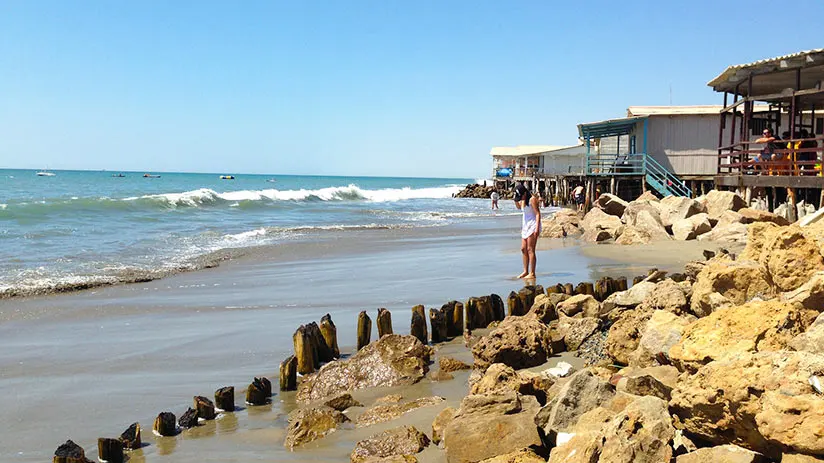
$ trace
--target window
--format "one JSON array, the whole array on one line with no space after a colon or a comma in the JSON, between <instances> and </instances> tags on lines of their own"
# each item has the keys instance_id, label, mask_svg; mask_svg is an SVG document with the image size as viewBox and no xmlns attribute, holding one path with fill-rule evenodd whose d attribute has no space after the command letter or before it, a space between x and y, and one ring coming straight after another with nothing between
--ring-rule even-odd
<instances>
[{"instance_id":1,"label":"window","mask_svg":"<svg viewBox=\"0 0 824 463\"><path fill-rule=\"evenodd\" d=\"M630 136L629 145L629 154L636 154L636 135L632 135Z\"/></svg>"}]
</instances>

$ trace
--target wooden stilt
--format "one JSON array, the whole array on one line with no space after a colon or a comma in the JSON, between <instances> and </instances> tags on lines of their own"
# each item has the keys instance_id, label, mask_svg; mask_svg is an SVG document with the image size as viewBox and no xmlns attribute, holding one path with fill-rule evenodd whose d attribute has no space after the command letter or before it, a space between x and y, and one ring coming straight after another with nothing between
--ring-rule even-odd
<instances>
[{"instance_id":1,"label":"wooden stilt","mask_svg":"<svg viewBox=\"0 0 824 463\"><path fill-rule=\"evenodd\" d=\"M746 187L745 194L744 193L745 202L748 208L751 204L752 200L752 187Z\"/></svg>"},{"instance_id":2,"label":"wooden stilt","mask_svg":"<svg viewBox=\"0 0 824 463\"><path fill-rule=\"evenodd\" d=\"M787 191L788 220L791 222L795 222L798 218L797 210L796 195L794 188L788 188Z\"/></svg>"}]
</instances>

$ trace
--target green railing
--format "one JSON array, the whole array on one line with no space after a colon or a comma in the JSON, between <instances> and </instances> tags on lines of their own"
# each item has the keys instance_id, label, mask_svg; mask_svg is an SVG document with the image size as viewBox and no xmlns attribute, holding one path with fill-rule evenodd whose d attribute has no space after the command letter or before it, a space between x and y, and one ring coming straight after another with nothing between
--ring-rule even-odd
<instances>
[{"instance_id":1,"label":"green railing","mask_svg":"<svg viewBox=\"0 0 824 463\"><path fill-rule=\"evenodd\" d=\"M663 196L681 196L690 197L693 193L677 176L669 171L651 157L644 153L622 154L591 154L586 157L586 169L587 175L602 176L643 176L648 184Z\"/></svg>"}]
</instances>

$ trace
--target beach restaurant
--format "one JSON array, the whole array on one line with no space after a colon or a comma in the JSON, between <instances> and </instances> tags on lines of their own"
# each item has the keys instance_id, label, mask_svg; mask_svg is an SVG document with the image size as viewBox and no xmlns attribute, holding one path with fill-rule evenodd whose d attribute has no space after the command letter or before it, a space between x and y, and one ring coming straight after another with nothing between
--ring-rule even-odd
<instances>
[{"instance_id":1,"label":"beach restaurant","mask_svg":"<svg viewBox=\"0 0 824 463\"><path fill-rule=\"evenodd\" d=\"M584 158L586 150L582 144L568 146L548 145L526 145L511 147L493 147L490 152L493 160L493 168L492 177L498 189L509 189L515 181L522 181L529 188L542 191L548 198L550 194L557 194L560 187L560 180L569 176L582 176L584 171Z\"/></svg>"},{"instance_id":2,"label":"beach restaurant","mask_svg":"<svg viewBox=\"0 0 824 463\"><path fill-rule=\"evenodd\" d=\"M718 168L715 179L716 187L737 190L749 201L754 197L762 198L771 210L784 201L794 206L801 200L818 207L824 206L824 181L821 164L821 144L824 132L824 49L815 49L728 67L707 84L717 92L723 93L723 107L719 117L719 127L716 133L717 143ZM775 136L776 140L766 143L755 141L768 135ZM767 111L758 110L758 105L767 105ZM790 212L795 214L795 207L789 207Z\"/></svg>"}]
</instances>

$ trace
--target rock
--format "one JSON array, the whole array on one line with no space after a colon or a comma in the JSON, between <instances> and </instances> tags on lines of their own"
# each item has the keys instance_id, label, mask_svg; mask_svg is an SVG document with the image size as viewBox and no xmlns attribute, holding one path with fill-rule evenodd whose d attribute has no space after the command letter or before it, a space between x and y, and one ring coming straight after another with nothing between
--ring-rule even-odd
<instances>
[{"instance_id":1,"label":"rock","mask_svg":"<svg viewBox=\"0 0 824 463\"><path fill-rule=\"evenodd\" d=\"M682 375L672 394L669 410L677 416L685 431L705 441L719 445L734 444L759 452L772 459L778 459L782 453L799 453L824 456L824 440L821 436L821 424L824 417L824 397L813 391L808 381L811 375L824 371L824 356L803 352L769 352L745 353L710 363L702 367L693 375Z\"/></svg>"},{"instance_id":2,"label":"rock","mask_svg":"<svg viewBox=\"0 0 824 463\"><path fill-rule=\"evenodd\" d=\"M494 363L503 363L517 369L541 365L552 353L549 329L545 324L532 317L507 317L499 326L481 338L479 342L472 347L475 367L483 371L490 365Z\"/></svg>"},{"instance_id":3,"label":"rock","mask_svg":"<svg viewBox=\"0 0 824 463\"><path fill-rule=\"evenodd\" d=\"M587 368L573 374L561 388L556 397L549 402L542 408L535 417L535 423L541 431L543 436L553 436L560 432L568 432L575 425L583 414L607 403L615 397L615 390L612 385L596 376Z\"/></svg>"},{"instance_id":4,"label":"rock","mask_svg":"<svg viewBox=\"0 0 824 463\"><path fill-rule=\"evenodd\" d=\"M633 366L648 367L659 365L662 360L669 362L669 350L681 340L685 328L691 323L695 321L695 317L689 316L681 317L664 310L654 310L642 330L637 349L629 355L628 364Z\"/></svg>"},{"instance_id":5,"label":"rock","mask_svg":"<svg viewBox=\"0 0 824 463\"><path fill-rule=\"evenodd\" d=\"M430 371L428 375L429 379L436 382L446 381L454 379L454 375L450 373L439 370L435 371Z\"/></svg>"},{"instance_id":6,"label":"rock","mask_svg":"<svg viewBox=\"0 0 824 463\"><path fill-rule=\"evenodd\" d=\"M345 392L368 388L416 384L428 371L429 354L430 350L414 337L391 334L382 337L377 341L366 346L349 359L333 361L323 366L317 373L304 377L298 388L296 399L300 402L310 402Z\"/></svg>"},{"instance_id":7,"label":"rock","mask_svg":"<svg viewBox=\"0 0 824 463\"><path fill-rule=\"evenodd\" d=\"M745 207L746 203L743 198L732 192L716 190L712 190L706 194L705 199L706 211L710 218L719 218L725 211L737 211Z\"/></svg>"},{"instance_id":8,"label":"rock","mask_svg":"<svg viewBox=\"0 0 824 463\"><path fill-rule=\"evenodd\" d=\"M620 218L606 213L599 209L592 209L584 218L580 225L583 231L582 240L589 242L598 242L617 238L621 233L624 226Z\"/></svg>"},{"instance_id":9,"label":"rock","mask_svg":"<svg viewBox=\"0 0 824 463\"><path fill-rule=\"evenodd\" d=\"M765 268L756 262L750 261L739 261L717 260L708 262L697 276L693 289L690 305L692 313L700 317L708 315L721 305L740 305L757 297L763 299L769 299L776 295L771 280Z\"/></svg>"},{"instance_id":10,"label":"rock","mask_svg":"<svg viewBox=\"0 0 824 463\"><path fill-rule=\"evenodd\" d=\"M713 227L726 227L735 224L743 224L745 220L743 216L739 213L734 211L729 210L724 212L718 217L710 217L711 223L714 223Z\"/></svg>"},{"instance_id":11,"label":"rock","mask_svg":"<svg viewBox=\"0 0 824 463\"><path fill-rule=\"evenodd\" d=\"M373 402L376 404L388 404L399 403L403 400L403 396L399 394L390 394L377 399Z\"/></svg>"},{"instance_id":12,"label":"rock","mask_svg":"<svg viewBox=\"0 0 824 463\"><path fill-rule=\"evenodd\" d=\"M691 291L691 286L687 285L682 285L670 279L666 279L657 283L649 295L639 306L638 308L654 310L663 310L671 312L675 314L686 314L689 306L688 294L687 291Z\"/></svg>"},{"instance_id":13,"label":"rock","mask_svg":"<svg viewBox=\"0 0 824 463\"><path fill-rule=\"evenodd\" d=\"M806 331L794 337L788 344L791 349L798 351L804 351L814 353L824 353L824 314L819 314L811 325L808 327Z\"/></svg>"},{"instance_id":14,"label":"rock","mask_svg":"<svg viewBox=\"0 0 824 463\"><path fill-rule=\"evenodd\" d=\"M673 237L678 240L691 240L696 238L699 236L711 231L712 227L707 214L705 213L698 214L688 218L675 220L672 226Z\"/></svg>"},{"instance_id":15,"label":"rock","mask_svg":"<svg viewBox=\"0 0 824 463\"><path fill-rule=\"evenodd\" d=\"M691 452L695 451L697 447L689 438L684 435L682 429L677 429L672 443L674 456L679 456Z\"/></svg>"},{"instance_id":16,"label":"rock","mask_svg":"<svg viewBox=\"0 0 824 463\"><path fill-rule=\"evenodd\" d=\"M804 308L819 310L824 306L824 272L817 272L811 276L810 280L801 286L794 290L781 294L780 299L786 302L801 304Z\"/></svg>"},{"instance_id":17,"label":"rock","mask_svg":"<svg viewBox=\"0 0 824 463\"><path fill-rule=\"evenodd\" d=\"M646 244L654 240L649 233L634 226L626 226L621 234L615 242L616 244L623 245L627 245Z\"/></svg>"},{"instance_id":18,"label":"rock","mask_svg":"<svg viewBox=\"0 0 824 463\"><path fill-rule=\"evenodd\" d=\"M339 424L349 421L349 419L339 411L331 407L323 405L320 406L295 410L288 417L287 435L284 444L287 448L292 449L296 447L321 438L336 429Z\"/></svg>"},{"instance_id":19,"label":"rock","mask_svg":"<svg viewBox=\"0 0 824 463\"><path fill-rule=\"evenodd\" d=\"M522 395L534 396L540 404L546 404L548 392L557 381L554 377L546 375L533 373L526 371L517 372L507 365L497 363L490 366L479 380L473 383L470 388L470 395L504 394L515 391Z\"/></svg>"},{"instance_id":20,"label":"rock","mask_svg":"<svg viewBox=\"0 0 824 463\"><path fill-rule=\"evenodd\" d=\"M653 294L656 287L656 283L648 282L641 282L634 285L626 291L620 291L612 294L603 302L602 313L608 313L617 308L634 308L646 300Z\"/></svg>"},{"instance_id":21,"label":"rock","mask_svg":"<svg viewBox=\"0 0 824 463\"><path fill-rule=\"evenodd\" d=\"M595 202L594 207L598 208L607 214L619 217L623 215L624 211L628 204L629 203L614 195L607 193L605 193L600 195Z\"/></svg>"},{"instance_id":22,"label":"rock","mask_svg":"<svg viewBox=\"0 0 824 463\"><path fill-rule=\"evenodd\" d=\"M625 209L624 214L622 214L621 220L627 225L635 225L639 214L643 211L647 212L657 223L661 223L659 206L660 207L659 201L644 200L642 199L637 199L637 200L630 202Z\"/></svg>"},{"instance_id":23,"label":"rock","mask_svg":"<svg viewBox=\"0 0 824 463\"><path fill-rule=\"evenodd\" d=\"M676 386L680 372L675 367L668 365L657 366L640 368L636 367L627 367L621 370L611 378L611 382L615 382L617 390L637 395L652 395L668 401L671 397L671 391Z\"/></svg>"},{"instance_id":24,"label":"rock","mask_svg":"<svg viewBox=\"0 0 824 463\"><path fill-rule=\"evenodd\" d=\"M468 370L472 368L472 366L460 361L450 357L439 357L439 370L446 372L452 372L462 370Z\"/></svg>"},{"instance_id":25,"label":"rock","mask_svg":"<svg viewBox=\"0 0 824 463\"><path fill-rule=\"evenodd\" d=\"M647 209L638 211L633 223L628 223L628 225L633 227L637 230L650 236L653 241L660 240L670 240L671 238L666 229L657 211L645 210Z\"/></svg>"},{"instance_id":26,"label":"rock","mask_svg":"<svg viewBox=\"0 0 824 463\"><path fill-rule=\"evenodd\" d=\"M437 445L443 440L443 433L446 427L452 420L457 412L456 408L450 407L445 407L435 418L432 424L432 442Z\"/></svg>"},{"instance_id":27,"label":"rock","mask_svg":"<svg viewBox=\"0 0 824 463\"><path fill-rule=\"evenodd\" d=\"M599 319L591 317L582 318L562 317L557 326L557 331L563 338L566 350L571 351L578 350L581 345L591 336L600 329L601 324Z\"/></svg>"},{"instance_id":28,"label":"rock","mask_svg":"<svg viewBox=\"0 0 824 463\"><path fill-rule=\"evenodd\" d=\"M721 446L702 448L676 458L676 463L707 463L711 462L728 463L767 463L770 461L761 454L743 448L735 445L723 445Z\"/></svg>"},{"instance_id":29,"label":"rock","mask_svg":"<svg viewBox=\"0 0 824 463\"><path fill-rule=\"evenodd\" d=\"M482 461L481 463L545 463L546 459L540 456L530 449L523 449L518 451L496 456Z\"/></svg>"},{"instance_id":30,"label":"rock","mask_svg":"<svg viewBox=\"0 0 824 463\"><path fill-rule=\"evenodd\" d=\"M605 426L603 430L603 442L598 462L652 463L669 462L672 456L672 449L670 445L675 433L667 407L667 402L656 397L646 396L634 400Z\"/></svg>"},{"instance_id":31,"label":"rock","mask_svg":"<svg viewBox=\"0 0 824 463\"><path fill-rule=\"evenodd\" d=\"M638 309L621 311L615 318L615 320L609 330L605 346L608 353L615 362L625 365L629 364L630 356L638 347L641 336L647 322L652 315L652 310L637 308Z\"/></svg>"},{"instance_id":32,"label":"rock","mask_svg":"<svg viewBox=\"0 0 824 463\"><path fill-rule=\"evenodd\" d=\"M554 298L544 294L541 294L536 297L532 306L527 315L533 317L534 317L544 324L548 324L554 320L558 319L556 304L553 300L557 300L561 297L565 300L571 297L565 295L553 294L550 296L555 296Z\"/></svg>"},{"instance_id":33,"label":"rock","mask_svg":"<svg viewBox=\"0 0 824 463\"><path fill-rule=\"evenodd\" d=\"M413 455L419 453L429 446L430 441L428 437L412 426L402 426L379 433L357 443L350 456L351 463L365 463L371 457L385 458L400 455Z\"/></svg>"},{"instance_id":34,"label":"rock","mask_svg":"<svg viewBox=\"0 0 824 463\"><path fill-rule=\"evenodd\" d=\"M750 227L750 233L747 246L742 254L741 259L755 260L765 266L775 286L781 291L790 291L799 287L808 281L813 274L824 269L824 259L819 252L817 244L813 241L806 239L801 228L795 225L788 227L779 227L770 223L757 223Z\"/></svg>"},{"instance_id":35,"label":"rock","mask_svg":"<svg viewBox=\"0 0 824 463\"><path fill-rule=\"evenodd\" d=\"M448 463L475 462L533 446L540 446L541 442L536 428L532 421L540 406L535 398L530 396L519 396L515 391L506 394L494 395L470 395L464 398L458 411L446 427L443 435Z\"/></svg>"},{"instance_id":36,"label":"rock","mask_svg":"<svg viewBox=\"0 0 824 463\"><path fill-rule=\"evenodd\" d=\"M790 225L789 221L785 218L770 212L763 210L759 210L748 208L743 208L737 211L742 217L743 223L749 224L755 222L769 222L781 226L786 226Z\"/></svg>"},{"instance_id":37,"label":"rock","mask_svg":"<svg viewBox=\"0 0 824 463\"><path fill-rule=\"evenodd\" d=\"M577 211L563 209L554 213L546 220L542 220L542 229L540 237L553 238L560 238L578 236L582 234L580 226L581 218Z\"/></svg>"},{"instance_id":38,"label":"rock","mask_svg":"<svg viewBox=\"0 0 824 463\"><path fill-rule=\"evenodd\" d=\"M601 304L591 295L575 295L561 302L557 305L556 310L569 317L571 317L579 313L582 313L584 317L599 317L600 315Z\"/></svg>"},{"instance_id":39,"label":"rock","mask_svg":"<svg viewBox=\"0 0 824 463\"><path fill-rule=\"evenodd\" d=\"M824 462L824 458L817 458L809 455L797 454L790 453L788 454L783 454L781 459L781 463L815 463Z\"/></svg>"},{"instance_id":40,"label":"rock","mask_svg":"<svg viewBox=\"0 0 824 463\"><path fill-rule=\"evenodd\" d=\"M701 203L693 199L679 196L667 196L660 201L660 215L662 223L665 227L673 226L675 222L689 218L702 213L706 213L706 207Z\"/></svg>"},{"instance_id":41,"label":"rock","mask_svg":"<svg viewBox=\"0 0 824 463\"><path fill-rule=\"evenodd\" d=\"M711 231L698 236L698 241L714 241L730 243L746 243L747 239L747 226L741 223L734 223L729 225L718 225Z\"/></svg>"},{"instance_id":42,"label":"rock","mask_svg":"<svg viewBox=\"0 0 824 463\"><path fill-rule=\"evenodd\" d=\"M324 402L324 406L325 405L338 411L342 412L352 407L363 407L363 404L354 399L349 393L345 393L334 397Z\"/></svg>"},{"instance_id":43,"label":"rock","mask_svg":"<svg viewBox=\"0 0 824 463\"><path fill-rule=\"evenodd\" d=\"M795 336L804 332L814 319L816 312L801 308L795 305L773 301L760 301L719 310L685 327L681 340L670 349L669 357L680 371L694 371L710 361L741 353L784 350Z\"/></svg>"},{"instance_id":44,"label":"rock","mask_svg":"<svg viewBox=\"0 0 824 463\"><path fill-rule=\"evenodd\" d=\"M356 419L356 427L364 427L398 418L404 414L417 409L442 403L445 399L443 397L434 396L416 399L412 401L400 404L393 404L377 405L367 409Z\"/></svg>"}]
</instances>

